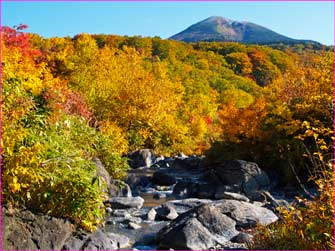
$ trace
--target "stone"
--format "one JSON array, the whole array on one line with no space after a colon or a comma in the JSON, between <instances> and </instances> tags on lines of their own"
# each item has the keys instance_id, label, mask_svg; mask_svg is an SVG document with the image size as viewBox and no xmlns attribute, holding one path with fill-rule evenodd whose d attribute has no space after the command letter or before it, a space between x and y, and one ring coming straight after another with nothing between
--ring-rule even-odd
<instances>
[{"instance_id":1,"label":"stone","mask_svg":"<svg viewBox=\"0 0 335 251\"><path fill-rule=\"evenodd\" d=\"M158 171L157 171L153 174L152 181L153 183L162 186L168 186L172 185L176 183L176 181L175 177L174 177L166 172L167 171L160 170Z\"/></svg>"},{"instance_id":2,"label":"stone","mask_svg":"<svg viewBox=\"0 0 335 251\"><path fill-rule=\"evenodd\" d=\"M115 243L118 249L121 248L125 248L130 246L130 240L127 236L115 233L107 233L107 235L110 239L112 243Z\"/></svg>"},{"instance_id":3,"label":"stone","mask_svg":"<svg viewBox=\"0 0 335 251\"><path fill-rule=\"evenodd\" d=\"M252 244L253 240L252 241L253 237L251 234L250 234L242 232L241 232L232 239L231 240L232 242L239 243Z\"/></svg>"},{"instance_id":4,"label":"stone","mask_svg":"<svg viewBox=\"0 0 335 251\"><path fill-rule=\"evenodd\" d=\"M173 220L178 217L178 214L175 208L171 205L162 205L160 206L155 208L157 214L156 218L158 218L160 220Z\"/></svg>"},{"instance_id":5,"label":"stone","mask_svg":"<svg viewBox=\"0 0 335 251\"><path fill-rule=\"evenodd\" d=\"M129 164L132 168L149 167L155 163L155 160L156 158L154 153L153 150L149 149L141 149L128 154L129 161L128 162Z\"/></svg>"},{"instance_id":6,"label":"stone","mask_svg":"<svg viewBox=\"0 0 335 251\"><path fill-rule=\"evenodd\" d=\"M133 222L129 222L128 224L129 228L136 230L137 230L141 228L141 226Z\"/></svg>"},{"instance_id":7,"label":"stone","mask_svg":"<svg viewBox=\"0 0 335 251\"><path fill-rule=\"evenodd\" d=\"M132 192L130 186L126 183L122 181L116 180L112 180L111 182L110 180L110 184L108 187L108 191L109 197L132 197Z\"/></svg>"},{"instance_id":8,"label":"stone","mask_svg":"<svg viewBox=\"0 0 335 251\"><path fill-rule=\"evenodd\" d=\"M152 221L154 221L156 217L157 213L155 209L153 208L151 208L148 213L147 216L147 220Z\"/></svg>"},{"instance_id":9,"label":"stone","mask_svg":"<svg viewBox=\"0 0 335 251\"><path fill-rule=\"evenodd\" d=\"M189 211L182 214L168 225L159 231L157 235L157 239L158 247L164 249L168 249L170 248L178 250L184 250L188 249L195 250L205 250L216 245L217 243L222 244L228 241L238 234L235 228L235 222L227 216L223 214L212 205L204 204Z\"/></svg>"},{"instance_id":10,"label":"stone","mask_svg":"<svg viewBox=\"0 0 335 251\"><path fill-rule=\"evenodd\" d=\"M249 202L249 199L245 196L241 194L228 192L223 192L222 194L218 193L215 194L215 198L218 199L228 199L242 201Z\"/></svg>"},{"instance_id":11,"label":"stone","mask_svg":"<svg viewBox=\"0 0 335 251\"><path fill-rule=\"evenodd\" d=\"M186 198L188 199L176 200L172 200L164 203L164 204L161 205L172 205L176 210L178 214L181 214L194 208L199 206L203 204L206 204L212 202L212 200L205 199L191 198Z\"/></svg>"},{"instance_id":12,"label":"stone","mask_svg":"<svg viewBox=\"0 0 335 251\"><path fill-rule=\"evenodd\" d=\"M106 200L105 204L108 203L112 209L123 209L132 208L136 208L138 209L142 207L144 202L144 199L138 196L136 197L118 197L110 198L107 202Z\"/></svg>"},{"instance_id":13,"label":"stone","mask_svg":"<svg viewBox=\"0 0 335 251\"><path fill-rule=\"evenodd\" d=\"M177 197L178 198L188 198L195 194L195 189L196 185L194 182L190 181L178 181L174 187L173 190L173 195Z\"/></svg>"},{"instance_id":14,"label":"stone","mask_svg":"<svg viewBox=\"0 0 335 251\"><path fill-rule=\"evenodd\" d=\"M214 166L209 172L213 172L216 175L223 185L237 185L242 193L248 194L255 191L264 189L266 191L269 187L270 183L269 179L267 175L264 171L260 169L256 163L239 160L226 160Z\"/></svg>"},{"instance_id":15,"label":"stone","mask_svg":"<svg viewBox=\"0 0 335 251\"><path fill-rule=\"evenodd\" d=\"M128 177L126 181L126 182L130 187L132 189L136 189L136 187L146 187L150 182L149 178L146 176L140 176L132 173L128 173Z\"/></svg>"},{"instance_id":16,"label":"stone","mask_svg":"<svg viewBox=\"0 0 335 251\"><path fill-rule=\"evenodd\" d=\"M201 184L197 186L197 190L196 194L198 198L205 199L213 199L216 191L216 186L212 184Z\"/></svg>"},{"instance_id":17,"label":"stone","mask_svg":"<svg viewBox=\"0 0 335 251\"><path fill-rule=\"evenodd\" d=\"M111 178L108 172L104 166L99 158L95 157L93 157L92 160L96 167L95 178L101 178L106 182L107 186L107 191L108 193L111 188L112 190L111 185Z\"/></svg>"},{"instance_id":18,"label":"stone","mask_svg":"<svg viewBox=\"0 0 335 251\"><path fill-rule=\"evenodd\" d=\"M258 224L265 226L278 220L278 218L272 211L262 207L257 206L253 204L247 202L234 200L220 200L212 203L217 209L221 211L221 213L229 215L232 219L236 221L236 226L244 228L247 227L254 227Z\"/></svg>"},{"instance_id":19,"label":"stone","mask_svg":"<svg viewBox=\"0 0 335 251\"><path fill-rule=\"evenodd\" d=\"M72 236L75 228L69 221L44 215L37 215L28 210L11 209L11 212L7 213L7 208L3 205L2 212L2 250L35 250L39 249L48 250L60 250L68 239Z\"/></svg>"}]
</instances>

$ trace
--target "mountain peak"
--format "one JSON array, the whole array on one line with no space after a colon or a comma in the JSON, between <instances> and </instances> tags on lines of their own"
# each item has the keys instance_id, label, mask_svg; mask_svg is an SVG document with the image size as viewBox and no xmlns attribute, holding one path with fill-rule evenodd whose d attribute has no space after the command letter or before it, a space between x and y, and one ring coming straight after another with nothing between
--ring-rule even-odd
<instances>
[{"instance_id":1,"label":"mountain peak","mask_svg":"<svg viewBox=\"0 0 335 251\"><path fill-rule=\"evenodd\" d=\"M287 44L302 43L317 43L313 41L303 40L298 40L284 36L262 26L252 23L244 21L235 21L224 17L218 16L212 16L197 23L192 25L185 30L171 37L170 39L188 42L211 41L229 41L246 43L251 44L260 44L283 43Z\"/></svg>"}]
</instances>

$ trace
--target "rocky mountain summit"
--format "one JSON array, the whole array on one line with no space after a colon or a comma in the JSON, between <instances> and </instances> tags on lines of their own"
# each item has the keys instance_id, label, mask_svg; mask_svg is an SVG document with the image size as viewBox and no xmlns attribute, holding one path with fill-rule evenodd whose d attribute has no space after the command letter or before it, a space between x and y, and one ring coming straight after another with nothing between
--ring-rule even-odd
<instances>
[{"instance_id":1,"label":"rocky mountain summit","mask_svg":"<svg viewBox=\"0 0 335 251\"><path fill-rule=\"evenodd\" d=\"M318 44L317 42L309 40L300 40L291 38L277 33L265 27L249 22L232 20L218 16L213 16L192 25L183 31L169 38L170 39L187 42L215 41L234 42L240 42L250 44L270 44L279 43L288 44L309 43Z\"/></svg>"}]
</instances>

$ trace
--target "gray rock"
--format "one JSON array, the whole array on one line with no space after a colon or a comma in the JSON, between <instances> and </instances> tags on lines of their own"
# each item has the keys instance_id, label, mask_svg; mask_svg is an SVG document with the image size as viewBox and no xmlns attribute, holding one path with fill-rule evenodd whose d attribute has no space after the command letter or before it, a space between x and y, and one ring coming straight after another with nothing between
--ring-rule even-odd
<instances>
[{"instance_id":1,"label":"gray rock","mask_svg":"<svg viewBox=\"0 0 335 251\"><path fill-rule=\"evenodd\" d=\"M245 244L241 243L236 243L229 241L228 241L223 244L218 244L215 246L208 249L211 250L248 250L247 246Z\"/></svg>"},{"instance_id":2,"label":"gray rock","mask_svg":"<svg viewBox=\"0 0 335 251\"><path fill-rule=\"evenodd\" d=\"M48 250L61 249L65 243L65 242L74 232L75 228L69 221L43 215L36 215L27 210L10 209L11 213L3 205L2 212L2 250L34 250L41 249Z\"/></svg>"},{"instance_id":3,"label":"gray rock","mask_svg":"<svg viewBox=\"0 0 335 251\"><path fill-rule=\"evenodd\" d=\"M221 213L226 214L230 217L235 220L238 227L255 227L258 223L265 226L278 220L278 218L272 211L262 207L257 206L253 204L247 202L234 200L220 200L212 203L217 209L221 211Z\"/></svg>"},{"instance_id":4,"label":"gray rock","mask_svg":"<svg viewBox=\"0 0 335 251\"><path fill-rule=\"evenodd\" d=\"M252 244L253 240L253 236L250 234L241 232L231 240L232 242L239 243Z\"/></svg>"},{"instance_id":5,"label":"gray rock","mask_svg":"<svg viewBox=\"0 0 335 251\"><path fill-rule=\"evenodd\" d=\"M102 230L98 229L98 230L89 236L82 247L81 246L80 250L112 250L117 248L117 246L115 242L114 244L111 240Z\"/></svg>"},{"instance_id":6,"label":"gray rock","mask_svg":"<svg viewBox=\"0 0 335 251\"><path fill-rule=\"evenodd\" d=\"M144 202L144 199L138 196L136 197L129 197L131 198L125 197L118 197L110 198L107 202L106 200L105 204L109 204L112 209L123 209L132 208L136 208L138 209L142 207Z\"/></svg>"},{"instance_id":7,"label":"gray rock","mask_svg":"<svg viewBox=\"0 0 335 251\"><path fill-rule=\"evenodd\" d=\"M178 214L181 214L194 208L199 206L203 204L206 204L212 202L212 200L205 199L191 198L187 198L189 199L175 200L169 201L161 205L172 205L176 210Z\"/></svg>"},{"instance_id":8,"label":"gray rock","mask_svg":"<svg viewBox=\"0 0 335 251\"><path fill-rule=\"evenodd\" d=\"M127 224L131 222L134 223L138 224L142 223L142 218L138 217L131 217L129 218L124 220L123 222Z\"/></svg>"},{"instance_id":9,"label":"gray rock","mask_svg":"<svg viewBox=\"0 0 335 251\"><path fill-rule=\"evenodd\" d=\"M241 160L227 160L217 165L209 171L212 172L217 176L222 183L222 185L236 185L240 188L240 192L247 194L258 190L265 189L265 190L269 188L270 181L266 173L260 169L256 163L248 162Z\"/></svg>"},{"instance_id":10,"label":"gray rock","mask_svg":"<svg viewBox=\"0 0 335 251\"><path fill-rule=\"evenodd\" d=\"M155 208L157 214L156 218L160 220L173 220L177 218L178 216L178 214L175 208L171 205L162 205L160 206Z\"/></svg>"},{"instance_id":11,"label":"gray rock","mask_svg":"<svg viewBox=\"0 0 335 251\"><path fill-rule=\"evenodd\" d=\"M215 198L218 199L226 199L237 200L242 201L249 202L249 199L245 196L241 194L228 192L223 192L222 194L218 193L215 194Z\"/></svg>"},{"instance_id":12,"label":"gray rock","mask_svg":"<svg viewBox=\"0 0 335 251\"><path fill-rule=\"evenodd\" d=\"M158 171L157 171L153 174L152 181L153 183L162 186L168 186L172 185L176 183L176 178L171 175L166 172L168 171L160 170Z\"/></svg>"},{"instance_id":13,"label":"gray rock","mask_svg":"<svg viewBox=\"0 0 335 251\"><path fill-rule=\"evenodd\" d=\"M128 160L129 165L133 168L145 167L149 167L155 163L155 160L156 158L154 154L153 150L149 149L141 149L128 154L129 162Z\"/></svg>"},{"instance_id":14,"label":"gray rock","mask_svg":"<svg viewBox=\"0 0 335 251\"><path fill-rule=\"evenodd\" d=\"M147 216L147 220L152 221L154 221L156 217L157 213L155 209L153 208L151 208L148 213Z\"/></svg>"},{"instance_id":15,"label":"gray rock","mask_svg":"<svg viewBox=\"0 0 335 251\"><path fill-rule=\"evenodd\" d=\"M198 198L205 199L214 199L214 197L216 190L216 186L212 184L200 184L202 185L198 185L197 188L196 194Z\"/></svg>"},{"instance_id":16,"label":"gray rock","mask_svg":"<svg viewBox=\"0 0 335 251\"><path fill-rule=\"evenodd\" d=\"M107 233L107 236L110 238L111 242L116 244L117 248L125 248L130 246L130 240L127 236L115 233Z\"/></svg>"},{"instance_id":17,"label":"gray rock","mask_svg":"<svg viewBox=\"0 0 335 251\"><path fill-rule=\"evenodd\" d=\"M108 172L104 166L99 158L93 157L92 160L96 167L96 172L95 174L96 178L101 178L106 182L108 191L109 192L111 182L111 178Z\"/></svg>"},{"instance_id":18,"label":"gray rock","mask_svg":"<svg viewBox=\"0 0 335 251\"><path fill-rule=\"evenodd\" d=\"M141 226L133 222L129 222L128 224L129 228L136 230L137 230L141 228Z\"/></svg>"},{"instance_id":19,"label":"gray rock","mask_svg":"<svg viewBox=\"0 0 335 251\"><path fill-rule=\"evenodd\" d=\"M238 233L235 229L235 223L232 219L225 215L215 208L215 206L206 204L195 208L181 215L164 228L160 230L157 236L157 241L159 248L167 249L169 248L186 250L184 249L199 250L208 249L218 243L221 244L225 243L238 234Z\"/></svg>"}]
</instances>

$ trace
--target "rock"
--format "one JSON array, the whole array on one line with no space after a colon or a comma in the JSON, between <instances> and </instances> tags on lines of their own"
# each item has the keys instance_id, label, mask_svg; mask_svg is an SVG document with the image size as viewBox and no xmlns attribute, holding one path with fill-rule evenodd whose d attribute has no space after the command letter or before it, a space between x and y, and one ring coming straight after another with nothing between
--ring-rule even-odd
<instances>
[{"instance_id":1,"label":"rock","mask_svg":"<svg viewBox=\"0 0 335 251\"><path fill-rule=\"evenodd\" d=\"M189 157L182 152L179 152L177 156L177 158L184 159Z\"/></svg>"},{"instance_id":2,"label":"rock","mask_svg":"<svg viewBox=\"0 0 335 251\"><path fill-rule=\"evenodd\" d=\"M142 223L142 218L138 217L132 217L125 219L123 222L127 224L131 222L134 223L138 224Z\"/></svg>"},{"instance_id":3,"label":"rock","mask_svg":"<svg viewBox=\"0 0 335 251\"><path fill-rule=\"evenodd\" d=\"M198 185L197 188L196 197L203 199L213 199L216 191L216 186L212 184L200 184L202 185Z\"/></svg>"},{"instance_id":4,"label":"rock","mask_svg":"<svg viewBox=\"0 0 335 251\"><path fill-rule=\"evenodd\" d=\"M272 211L262 207L257 206L253 204L247 202L234 200L220 200L212 203L217 209L221 211L221 213L229 215L232 219L236 221L236 226L244 228L245 227L254 227L258 224L265 226L278 220L278 218Z\"/></svg>"},{"instance_id":5,"label":"rock","mask_svg":"<svg viewBox=\"0 0 335 251\"><path fill-rule=\"evenodd\" d=\"M241 243L236 243L229 241L228 241L223 244L218 244L215 246L208 249L211 250L248 250L247 246L245 244Z\"/></svg>"},{"instance_id":6,"label":"rock","mask_svg":"<svg viewBox=\"0 0 335 251\"><path fill-rule=\"evenodd\" d=\"M178 217L178 214L176 210L173 206L169 205L162 205L160 206L155 208L157 214L156 218L158 218L160 220L173 220Z\"/></svg>"},{"instance_id":7,"label":"rock","mask_svg":"<svg viewBox=\"0 0 335 251\"><path fill-rule=\"evenodd\" d=\"M161 199L165 198L168 196L164 193L155 193L153 196L153 198L158 200Z\"/></svg>"},{"instance_id":8,"label":"rock","mask_svg":"<svg viewBox=\"0 0 335 251\"><path fill-rule=\"evenodd\" d=\"M128 154L129 162L128 160L129 165L133 168L145 167L149 167L154 164L156 158L154 154L153 150L149 149L141 149Z\"/></svg>"},{"instance_id":9,"label":"rock","mask_svg":"<svg viewBox=\"0 0 335 251\"><path fill-rule=\"evenodd\" d=\"M125 197L118 197L110 198L107 202L106 200L105 204L110 204L110 207L113 209L121 209L134 208L138 208L138 209L142 207L144 202L144 199L138 196L136 197L129 197L131 198Z\"/></svg>"},{"instance_id":10,"label":"rock","mask_svg":"<svg viewBox=\"0 0 335 251\"><path fill-rule=\"evenodd\" d=\"M112 243L116 243L117 248L124 248L130 246L130 240L127 236L115 233L107 233L107 235L110 239Z\"/></svg>"},{"instance_id":11,"label":"rock","mask_svg":"<svg viewBox=\"0 0 335 251\"><path fill-rule=\"evenodd\" d=\"M131 189L135 189L135 188L140 186L142 187L146 187L150 182L149 178L146 176L139 176L135 174L129 173L128 176L126 183L130 186Z\"/></svg>"},{"instance_id":12,"label":"rock","mask_svg":"<svg viewBox=\"0 0 335 251\"><path fill-rule=\"evenodd\" d=\"M217 185L216 191L214 197L217 199L222 198L223 194L226 192L236 193L240 192L240 190L239 186L235 185L230 186L224 185L219 185L218 187Z\"/></svg>"},{"instance_id":13,"label":"rock","mask_svg":"<svg viewBox=\"0 0 335 251\"><path fill-rule=\"evenodd\" d=\"M136 230L137 230L141 228L141 226L133 222L129 222L128 224L129 228Z\"/></svg>"},{"instance_id":14,"label":"rock","mask_svg":"<svg viewBox=\"0 0 335 251\"><path fill-rule=\"evenodd\" d=\"M79 231L74 235L66 241L65 245L63 246L62 250L113 250L129 246L130 242L129 238L123 235L118 234L114 233L106 233L99 228L96 232L92 233L87 233Z\"/></svg>"},{"instance_id":15,"label":"rock","mask_svg":"<svg viewBox=\"0 0 335 251\"><path fill-rule=\"evenodd\" d=\"M96 167L96 171L95 175L96 177L100 177L105 180L105 181L107 185L108 193L109 191L111 182L111 178L108 172L105 168L100 159L95 157L93 157L92 160Z\"/></svg>"},{"instance_id":16,"label":"rock","mask_svg":"<svg viewBox=\"0 0 335 251\"><path fill-rule=\"evenodd\" d=\"M3 205L2 212L2 250L38 250L36 249L50 250L61 249L68 238L70 238L73 233L75 228L69 221L43 215L37 215L27 210L12 209L10 213L7 213L7 208Z\"/></svg>"},{"instance_id":17,"label":"rock","mask_svg":"<svg viewBox=\"0 0 335 251\"><path fill-rule=\"evenodd\" d=\"M154 221L156 217L157 213L155 209L153 208L151 208L148 213L147 216L147 220L152 221Z\"/></svg>"},{"instance_id":18,"label":"rock","mask_svg":"<svg viewBox=\"0 0 335 251\"><path fill-rule=\"evenodd\" d=\"M110 185L108 187L108 193L110 197L132 197L132 194L130 186L126 183L122 181L115 180L111 180L113 181L110 181Z\"/></svg>"},{"instance_id":19,"label":"rock","mask_svg":"<svg viewBox=\"0 0 335 251\"><path fill-rule=\"evenodd\" d=\"M194 182L190 181L180 181L174 186L173 191L173 195L177 197L178 198L188 198L195 194L195 189L196 185Z\"/></svg>"},{"instance_id":20,"label":"rock","mask_svg":"<svg viewBox=\"0 0 335 251\"><path fill-rule=\"evenodd\" d=\"M247 196L251 201L263 202L262 203L267 201L267 199L265 195L260 191L255 191L248 193Z\"/></svg>"},{"instance_id":21,"label":"rock","mask_svg":"<svg viewBox=\"0 0 335 251\"><path fill-rule=\"evenodd\" d=\"M181 214L194 208L199 206L203 204L206 204L212 202L212 200L205 199L189 198L188 199L176 200L168 201L161 205L172 205L176 210L178 214Z\"/></svg>"},{"instance_id":22,"label":"rock","mask_svg":"<svg viewBox=\"0 0 335 251\"><path fill-rule=\"evenodd\" d=\"M226 160L216 166L209 171L214 173L219 179L223 185L236 185L239 187L240 191L246 194L259 190L264 189L266 190L269 186L270 182L268 177L266 173L260 169L256 163L243 161L244 160Z\"/></svg>"},{"instance_id":23,"label":"rock","mask_svg":"<svg viewBox=\"0 0 335 251\"><path fill-rule=\"evenodd\" d=\"M106 207L105 209L106 213L111 214L113 213L113 211L110 207Z\"/></svg>"},{"instance_id":24,"label":"rock","mask_svg":"<svg viewBox=\"0 0 335 251\"><path fill-rule=\"evenodd\" d=\"M215 194L215 198L218 199L228 199L242 201L249 202L249 199L245 196L241 194L228 192L223 192L222 194L218 193Z\"/></svg>"},{"instance_id":25,"label":"rock","mask_svg":"<svg viewBox=\"0 0 335 251\"><path fill-rule=\"evenodd\" d=\"M157 241L159 248L167 249L169 248L185 250L185 249L198 250L203 250L212 247L218 243L222 244L228 241L239 233L235 230L235 222L227 216L223 214L212 205L206 204L195 208L181 215L157 233Z\"/></svg>"},{"instance_id":26,"label":"rock","mask_svg":"<svg viewBox=\"0 0 335 251\"><path fill-rule=\"evenodd\" d=\"M153 174L152 182L155 184L162 186L168 186L172 185L176 183L176 179L165 171L161 170L157 171Z\"/></svg>"},{"instance_id":27,"label":"rock","mask_svg":"<svg viewBox=\"0 0 335 251\"><path fill-rule=\"evenodd\" d=\"M253 240L252 241L253 237L251 234L241 232L232 239L231 240L232 242L239 243L252 244Z\"/></svg>"}]
</instances>

